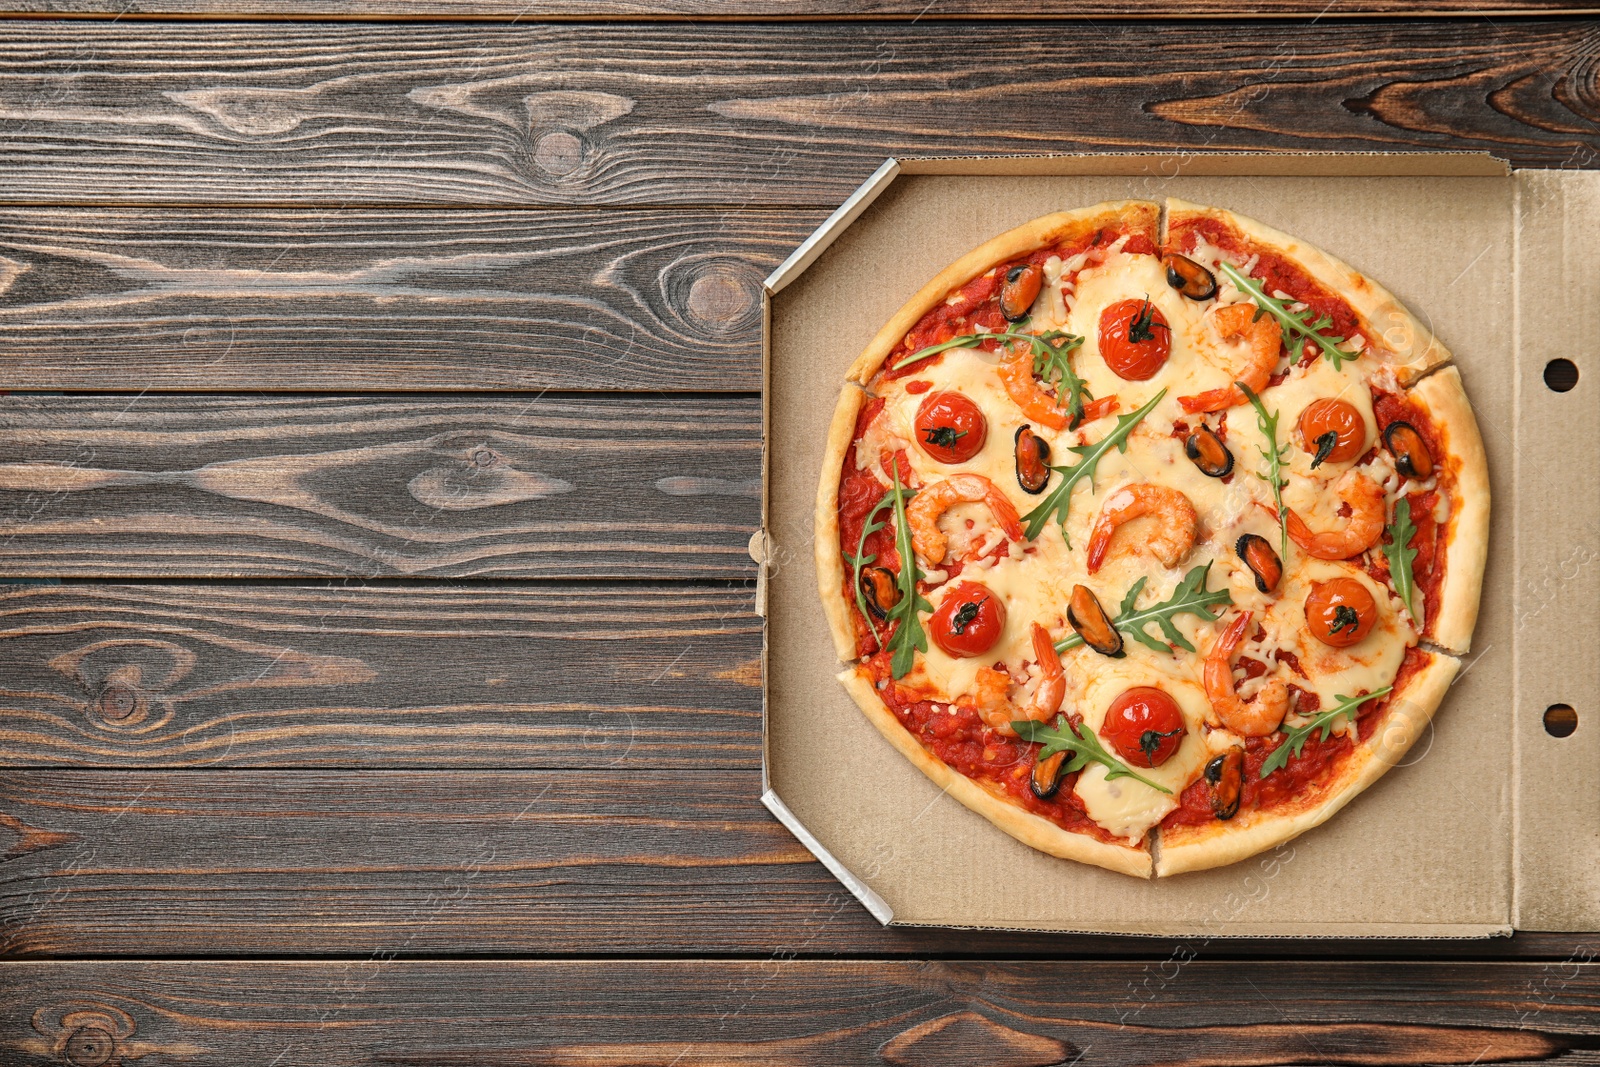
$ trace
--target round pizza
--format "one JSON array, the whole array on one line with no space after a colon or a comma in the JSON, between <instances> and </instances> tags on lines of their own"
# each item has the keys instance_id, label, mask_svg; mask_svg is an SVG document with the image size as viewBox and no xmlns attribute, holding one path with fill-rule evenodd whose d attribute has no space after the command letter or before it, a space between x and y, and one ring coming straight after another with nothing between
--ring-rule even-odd
<instances>
[{"instance_id":1,"label":"round pizza","mask_svg":"<svg viewBox=\"0 0 1600 1067\"><path fill-rule=\"evenodd\" d=\"M1490 496L1482 441L1450 352L1384 288L1311 245L1229 211L1172 200L1113 202L1045 216L987 242L940 273L892 318L851 368L831 424L814 522L820 590L849 693L892 746L954 797L1024 843L1054 855L1149 878L1242 860L1321 823L1383 774L1427 727L1471 642L1486 552Z\"/></svg>"}]
</instances>

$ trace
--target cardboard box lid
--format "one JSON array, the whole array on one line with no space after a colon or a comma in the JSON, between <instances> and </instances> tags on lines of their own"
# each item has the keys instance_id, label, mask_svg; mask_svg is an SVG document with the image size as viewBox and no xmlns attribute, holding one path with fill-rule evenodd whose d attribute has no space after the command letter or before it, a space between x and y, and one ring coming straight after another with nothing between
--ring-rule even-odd
<instances>
[{"instance_id":1,"label":"cardboard box lid","mask_svg":"<svg viewBox=\"0 0 1600 1067\"><path fill-rule=\"evenodd\" d=\"M1533 873L1560 835L1517 789L1516 752L1543 750L1543 728L1511 681L1527 638L1513 625L1530 556L1557 545L1595 544L1581 559L1588 585L1547 601L1550 618L1586 621L1572 669L1594 671L1597 537L1593 489L1573 518L1571 493L1545 502L1571 521L1524 520L1514 494L1528 453L1517 430L1542 402L1541 356L1517 358L1519 321L1555 323L1542 348L1573 350L1595 320L1593 302L1552 319L1531 287L1510 286L1519 259L1566 232L1566 216L1578 211L1593 229L1600 197L1593 175L1517 176L1485 155L1267 157L1281 174L1263 175L1263 157L1056 157L1025 160L889 161L772 277L768 361L768 512L763 600L768 609L767 740L768 804L880 919L896 923L1216 936L1483 936L1526 922L1600 926L1594 885L1572 889L1596 869L1600 840L1549 878ZM885 319L936 270L989 237L1050 209L1132 196L1158 200L1168 195L1228 206L1318 244L1390 286L1455 352L1483 429L1496 501L1492 550L1474 653L1440 713L1437 729L1392 773L1321 828L1257 859L1218 870L1147 883L1049 857L1018 844L940 792L878 737L831 676L838 670L817 601L810 526L822 438L845 369ZM1580 708L1580 729L1554 757L1587 799L1588 829L1600 839L1600 767ZM1566 278L1579 278L1596 257L1591 239L1561 245ZM1532 182L1552 182L1534 231L1518 228ZM1554 913L1536 882L1562 890L1566 909ZM1575 673L1560 691L1592 695L1597 688Z\"/></svg>"}]
</instances>

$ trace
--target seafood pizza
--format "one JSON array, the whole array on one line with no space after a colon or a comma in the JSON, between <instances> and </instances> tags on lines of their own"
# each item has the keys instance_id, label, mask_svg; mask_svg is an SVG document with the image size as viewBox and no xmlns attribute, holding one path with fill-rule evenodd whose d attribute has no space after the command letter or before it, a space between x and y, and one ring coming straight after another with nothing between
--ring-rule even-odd
<instances>
[{"instance_id":1,"label":"seafood pizza","mask_svg":"<svg viewBox=\"0 0 1600 1067\"><path fill-rule=\"evenodd\" d=\"M1449 351L1384 288L1311 245L1229 211L1172 200L1116 202L1045 216L984 244L940 273L887 323L851 369L831 424L815 520L820 591L849 693L892 746L956 798L1026 844L1052 854L1147 878L1238 861L1320 824L1384 773L1430 721L1469 646L1478 608L1489 518L1488 474L1479 432Z\"/></svg>"}]
</instances>

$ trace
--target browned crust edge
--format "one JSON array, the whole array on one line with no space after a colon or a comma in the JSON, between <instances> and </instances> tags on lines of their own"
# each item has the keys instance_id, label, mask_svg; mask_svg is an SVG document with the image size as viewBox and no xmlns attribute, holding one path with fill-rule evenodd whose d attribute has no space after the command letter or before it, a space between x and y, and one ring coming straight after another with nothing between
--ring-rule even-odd
<instances>
[{"instance_id":1,"label":"browned crust edge","mask_svg":"<svg viewBox=\"0 0 1600 1067\"><path fill-rule=\"evenodd\" d=\"M1480 431L1457 368L1447 367L1408 388L1408 396L1425 410L1432 425L1442 431L1445 456L1454 468L1454 483L1449 492L1451 512L1445 529L1444 570L1437 618L1424 620L1427 637L1437 645L1458 655L1469 651L1479 609L1490 534L1491 497L1486 456Z\"/></svg>"},{"instance_id":2,"label":"browned crust edge","mask_svg":"<svg viewBox=\"0 0 1600 1067\"><path fill-rule=\"evenodd\" d=\"M850 668L836 676L878 732L918 769L953 798L1023 844L1056 857L1094 865L1118 873L1143 878L1152 877L1151 853L1143 849L1106 843L1089 836L1068 831L992 793L973 780L953 770L928 752L902 724L881 698L867 675L859 668Z\"/></svg>"},{"instance_id":3,"label":"browned crust edge","mask_svg":"<svg viewBox=\"0 0 1600 1067\"><path fill-rule=\"evenodd\" d=\"M1383 724L1346 760L1335 783L1331 784L1323 800L1311 807L1287 816L1267 813L1244 825L1220 822L1203 827L1160 831L1155 864L1157 878L1232 864L1286 842L1325 822L1402 759L1430 722L1461 665L1459 659L1430 652L1430 661L1389 702Z\"/></svg>"},{"instance_id":4,"label":"browned crust edge","mask_svg":"<svg viewBox=\"0 0 1600 1067\"><path fill-rule=\"evenodd\" d=\"M1149 200L1107 201L1093 206L1042 216L989 240L956 260L933 278L895 313L873 338L849 370L847 380L866 385L880 369L886 357L920 319L956 289L1007 260L1115 223L1146 231L1153 242L1159 243L1160 205Z\"/></svg>"},{"instance_id":5,"label":"browned crust edge","mask_svg":"<svg viewBox=\"0 0 1600 1067\"><path fill-rule=\"evenodd\" d=\"M1345 300L1362 320L1363 336L1380 352L1383 362L1392 366L1401 385L1411 383L1451 360L1451 353L1391 292L1349 265L1310 244L1249 217L1225 210L1171 198L1167 200L1167 227L1176 221L1207 217L1220 220L1245 237L1298 264L1312 278Z\"/></svg>"},{"instance_id":6,"label":"browned crust edge","mask_svg":"<svg viewBox=\"0 0 1600 1067\"><path fill-rule=\"evenodd\" d=\"M853 441L855 424L866 397L862 389L848 381L843 387L829 427L814 513L814 554L819 593L839 662L852 662L857 656L856 637L849 604L845 600L841 579L843 564L838 515L838 490L844 460Z\"/></svg>"}]
</instances>

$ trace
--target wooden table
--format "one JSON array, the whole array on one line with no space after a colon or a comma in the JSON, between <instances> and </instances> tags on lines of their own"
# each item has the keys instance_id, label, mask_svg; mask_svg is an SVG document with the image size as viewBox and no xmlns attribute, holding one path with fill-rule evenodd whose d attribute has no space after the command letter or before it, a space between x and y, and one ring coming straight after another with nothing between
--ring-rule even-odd
<instances>
[{"instance_id":1,"label":"wooden table","mask_svg":"<svg viewBox=\"0 0 1600 1067\"><path fill-rule=\"evenodd\" d=\"M1596 166L1600 135L1600 23L1534 0L1437 0L1417 19L1397 0L1268 0L1272 20L1180 24L1166 2L1038 0L1017 23L993 0L819 0L804 11L777 0L14 0L0 36L0 385L0 573L15 580L0 597L0 1063L297 1065L1006 1064L1600 1063L1600 936L1529 934L1487 942L1244 942L883 930L759 805L759 629L746 542L759 521L759 280L887 155L1147 149L1491 150L1523 166ZM1187 13L1238 14L1239 4L1200 0Z\"/></svg>"}]
</instances>

